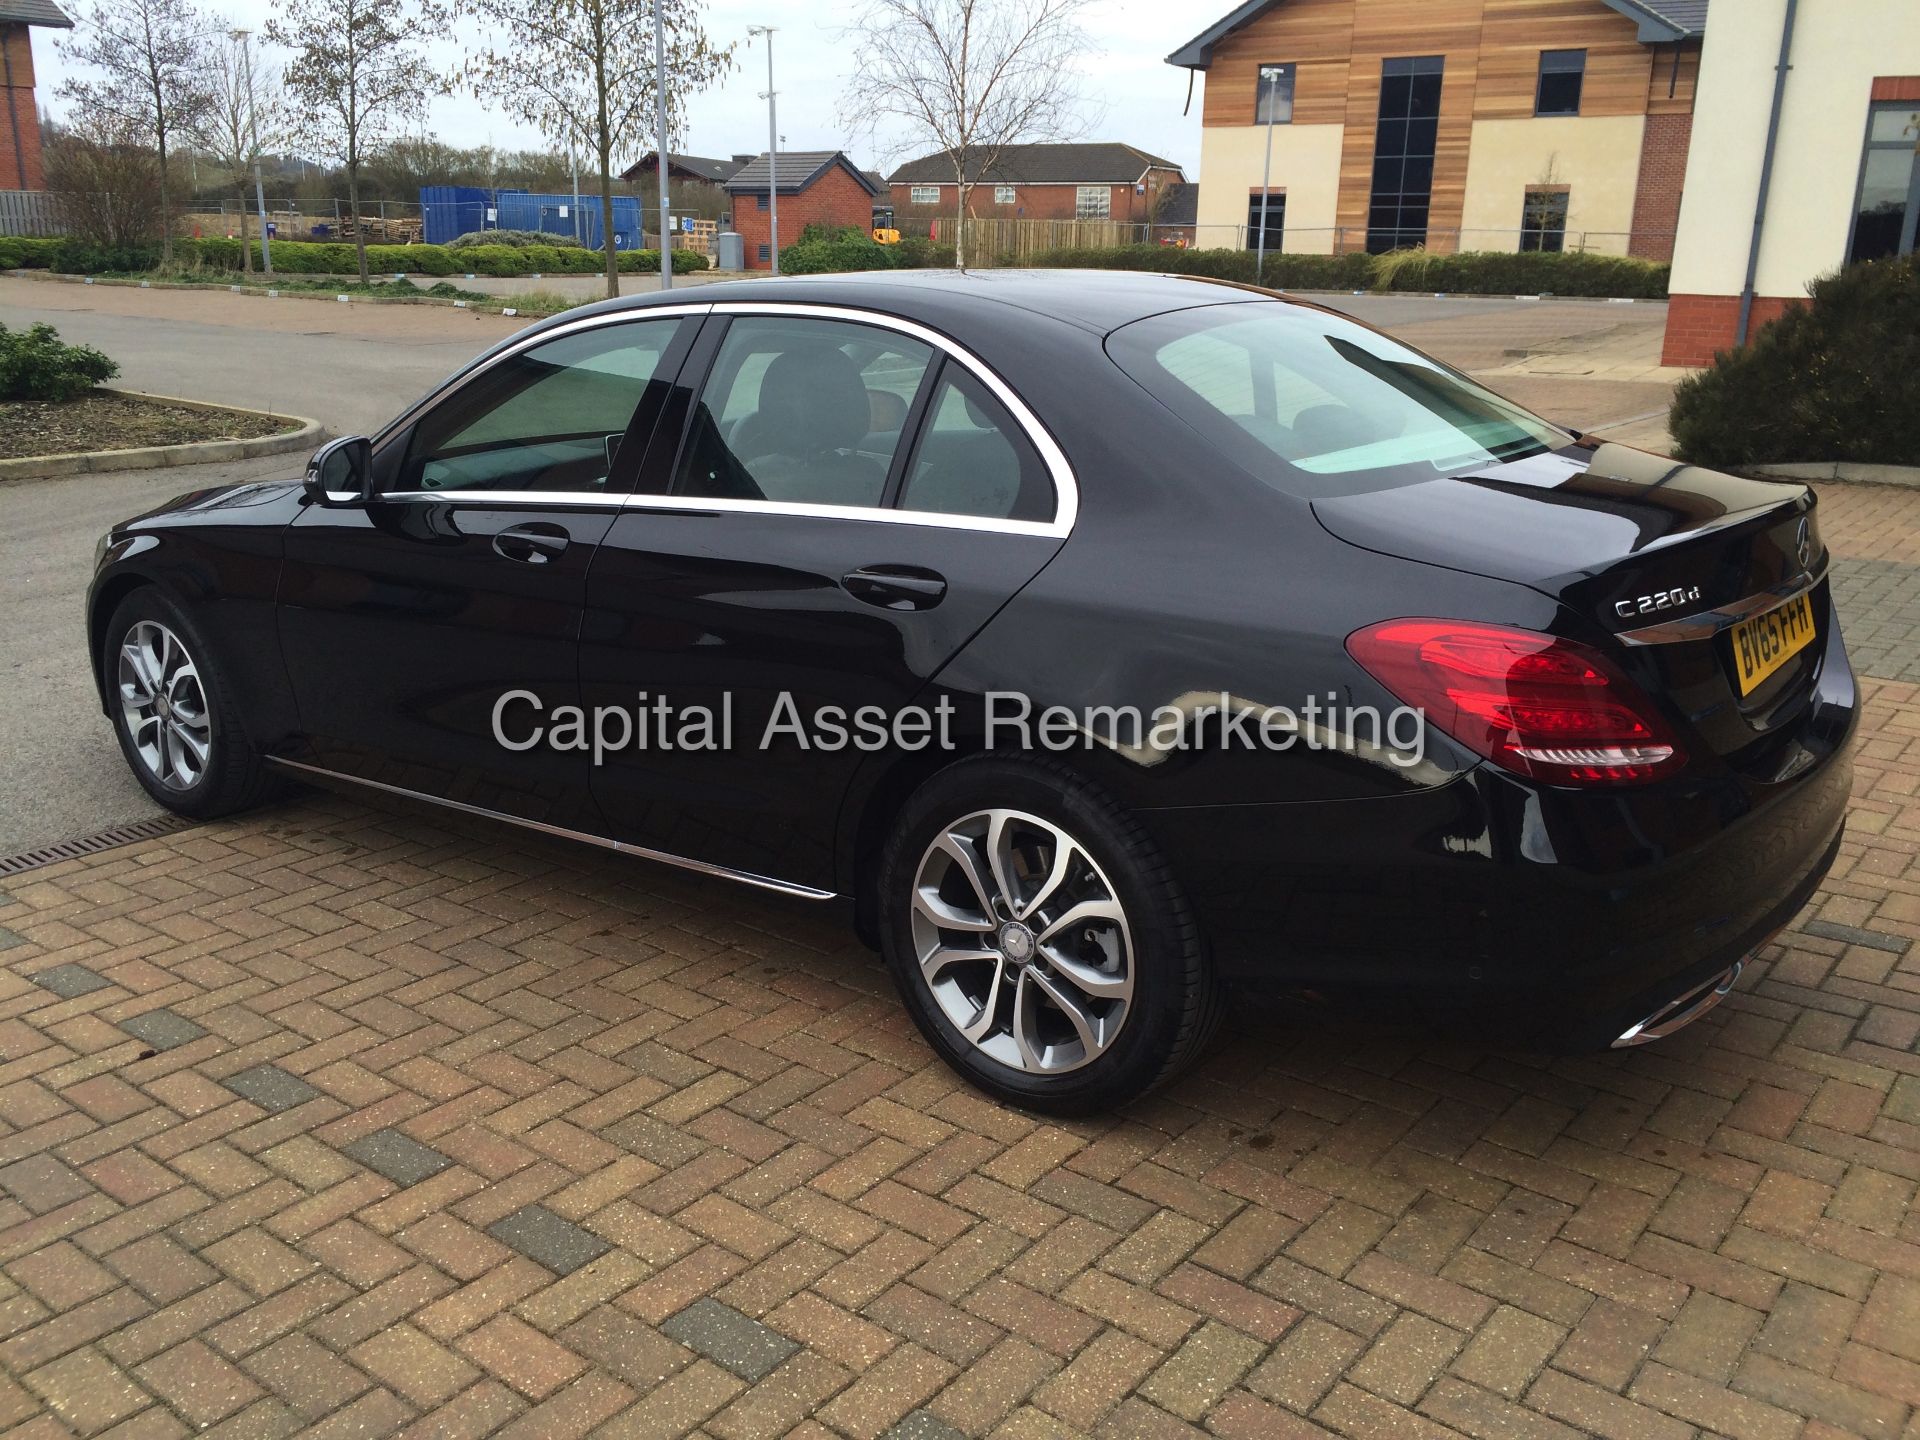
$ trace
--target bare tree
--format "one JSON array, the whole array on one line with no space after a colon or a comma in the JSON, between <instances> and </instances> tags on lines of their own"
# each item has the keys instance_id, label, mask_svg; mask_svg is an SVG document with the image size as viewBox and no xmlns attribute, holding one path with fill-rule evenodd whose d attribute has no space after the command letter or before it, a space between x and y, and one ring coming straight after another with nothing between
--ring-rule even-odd
<instances>
[{"instance_id":1,"label":"bare tree","mask_svg":"<svg viewBox=\"0 0 1920 1440\"><path fill-rule=\"evenodd\" d=\"M1079 21L1091 0L868 0L849 33L853 43L854 73L842 105L848 122L869 130L890 123L909 137L909 144L940 149L953 167L956 189L955 264L964 265L969 194L1012 144L1066 139L1081 130L1081 97L1073 82L1077 63L1090 46Z\"/></svg>"},{"instance_id":2,"label":"bare tree","mask_svg":"<svg viewBox=\"0 0 1920 1440\"><path fill-rule=\"evenodd\" d=\"M359 215L359 171L368 152L422 111L428 96L445 92L445 82L425 58L423 46L445 34L446 9L436 0L287 0L266 27L266 38L293 53L283 73L284 92L298 108L291 127L298 138L340 160L346 169L349 207L353 217L359 278L363 284L369 279L364 226Z\"/></svg>"},{"instance_id":3,"label":"bare tree","mask_svg":"<svg viewBox=\"0 0 1920 1440\"><path fill-rule=\"evenodd\" d=\"M235 28L211 51L208 63L209 86L214 99L195 136L214 162L228 172L239 201L239 232L244 270L252 270L248 230L248 174L263 156L281 147L284 140L280 107L268 98L279 89L273 68L256 64L248 32Z\"/></svg>"},{"instance_id":4,"label":"bare tree","mask_svg":"<svg viewBox=\"0 0 1920 1440\"><path fill-rule=\"evenodd\" d=\"M160 217L160 168L155 151L142 129L111 113L80 111L66 124L46 127L45 183L71 236L108 249L146 244L156 236Z\"/></svg>"},{"instance_id":5,"label":"bare tree","mask_svg":"<svg viewBox=\"0 0 1920 1440\"><path fill-rule=\"evenodd\" d=\"M171 153L175 138L192 130L212 103L202 62L207 22L188 0L94 0L77 8L74 37L59 44L63 57L97 72L95 78L75 78L62 83L58 92L74 113L113 117L123 135L153 145L158 155L158 193L163 263L171 263L173 235Z\"/></svg>"},{"instance_id":6,"label":"bare tree","mask_svg":"<svg viewBox=\"0 0 1920 1440\"><path fill-rule=\"evenodd\" d=\"M491 98L559 144L591 158L601 200L607 293L620 293L611 201L615 165L649 138L666 150L667 139L655 135L654 4L659 6L665 34L669 137L683 128L687 97L708 85L732 65L732 46L716 47L700 25L695 0L460 0L460 9L510 37L505 48L480 51L470 58L464 76L477 95ZM664 215L660 225L662 246L669 244Z\"/></svg>"}]
</instances>

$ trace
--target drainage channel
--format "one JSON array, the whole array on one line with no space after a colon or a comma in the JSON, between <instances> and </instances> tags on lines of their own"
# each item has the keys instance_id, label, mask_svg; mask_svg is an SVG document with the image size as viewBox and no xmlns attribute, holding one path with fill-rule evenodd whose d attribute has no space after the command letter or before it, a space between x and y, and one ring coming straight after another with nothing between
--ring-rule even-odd
<instances>
[{"instance_id":1,"label":"drainage channel","mask_svg":"<svg viewBox=\"0 0 1920 1440\"><path fill-rule=\"evenodd\" d=\"M183 817L160 815L79 838L59 842L0 859L0 876L11 876L63 861L99 853L122 845L175 833L190 827L194 822Z\"/></svg>"}]
</instances>

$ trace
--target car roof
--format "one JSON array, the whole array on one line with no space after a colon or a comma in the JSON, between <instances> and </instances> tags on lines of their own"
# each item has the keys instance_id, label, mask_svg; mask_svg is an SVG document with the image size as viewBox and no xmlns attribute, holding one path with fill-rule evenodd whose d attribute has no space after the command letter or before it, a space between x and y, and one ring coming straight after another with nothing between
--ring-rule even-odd
<instances>
[{"instance_id":1,"label":"car roof","mask_svg":"<svg viewBox=\"0 0 1920 1440\"><path fill-rule=\"evenodd\" d=\"M1146 316L1197 306L1261 299L1289 300L1271 291L1227 281L1140 271L1029 269L938 269L756 278L699 283L678 289L599 302L592 310L642 309L661 304L751 300L772 303L838 304L870 309L936 324L959 306L1008 306L1101 335Z\"/></svg>"}]
</instances>

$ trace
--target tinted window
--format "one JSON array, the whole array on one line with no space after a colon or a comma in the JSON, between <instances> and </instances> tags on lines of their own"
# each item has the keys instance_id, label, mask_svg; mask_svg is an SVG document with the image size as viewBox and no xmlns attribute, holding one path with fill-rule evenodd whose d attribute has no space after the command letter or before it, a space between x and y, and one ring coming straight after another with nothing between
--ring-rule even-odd
<instances>
[{"instance_id":1,"label":"tinted window","mask_svg":"<svg viewBox=\"0 0 1920 1440\"><path fill-rule=\"evenodd\" d=\"M1124 370L1238 464L1277 487L1309 497L1378 489L1532 455L1566 444L1571 437L1445 367L1358 324L1290 305L1251 303L1202 307L1134 322L1110 336L1109 351Z\"/></svg>"},{"instance_id":2,"label":"tinted window","mask_svg":"<svg viewBox=\"0 0 1920 1440\"><path fill-rule=\"evenodd\" d=\"M749 318L732 321L701 395L678 476L675 494L867 507L879 506L909 408L933 357L929 346L891 331L845 322L796 318Z\"/></svg>"},{"instance_id":3,"label":"tinted window","mask_svg":"<svg viewBox=\"0 0 1920 1440\"><path fill-rule=\"evenodd\" d=\"M426 415L414 429L395 489L405 490L475 490L595 492L605 487L615 452L680 323L661 319L610 325L546 342L495 363Z\"/></svg>"},{"instance_id":4,"label":"tinted window","mask_svg":"<svg viewBox=\"0 0 1920 1440\"><path fill-rule=\"evenodd\" d=\"M1041 460L1004 406L973 376L950 362L942 372L906 477L898 506L911 511L1044 522L1053 519L1055 504L1051 480Z\"/></svg>"},{"instance_id":5,"label":"tinted window","mask_svg":"<svg viewBox=\"0 0 1920 1440\"><path fill-rule=\"evenodd\" d=\"M1579 113L1587 51L1583 50L1551 50L1541 52L1536 101L1536 115L1575 115Z\"/></svg>"},{"instance_id":6,"label":"tinted window","mask_svg":"<svg viewBox=\"0 0 1920 1440\"><path fill-rule=\"evenodd\" d=\"M1291 64L1261 65L1257 77L1255 124L1290 123L1292 119L1295 67Z\"/></svg>"}]
</instances>

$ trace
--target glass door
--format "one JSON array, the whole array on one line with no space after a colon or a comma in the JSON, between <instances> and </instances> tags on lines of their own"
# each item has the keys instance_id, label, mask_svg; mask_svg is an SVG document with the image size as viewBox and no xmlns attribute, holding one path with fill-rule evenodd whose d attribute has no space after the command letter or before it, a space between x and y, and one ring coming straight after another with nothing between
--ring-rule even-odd
<instances>
[{"instance_id":1,"label":"glass door","mask_svg":"<svg viewBox=\"0 0 1920 1440\"><path fill-rule=\"evenodd\" d=\"M1852 262L1910 253L1916 246L1916 222L1920 220L1920 102L1895 102L1872 105L1848 260Z\"/></svg>"}]
</instances>

